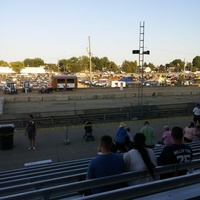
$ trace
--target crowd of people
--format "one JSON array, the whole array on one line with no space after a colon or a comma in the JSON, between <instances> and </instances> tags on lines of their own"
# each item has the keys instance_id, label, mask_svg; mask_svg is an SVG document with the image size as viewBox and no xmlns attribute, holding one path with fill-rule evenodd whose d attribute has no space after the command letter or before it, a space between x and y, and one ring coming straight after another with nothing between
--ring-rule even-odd
<instances>
[{"instance_id":1,"label":"crowd of people","mask_svg":"<svg viewBox=\"0 0 200 200\"><path fill-rule=\"evenodd\" d=\"M156 167L161 166L189 162L192 160L193 156L192 148L187 144L195 141L199 141L200 135L200 106L198 103L193 110L194 118L184 129L178 126L173 127L170 131L170 126L164 126L161 141L157 144L164 146L159 156L157 157L154 152L155 142L155 129L151 126L149 121L145 121L143 126L139 132L133 135L130 129L124 122L120 122L119 127L117 128L115 137L113 138L109 135L105 135L101 137L98 148L99 155L90 161L85 179L92 179L105 177L133 171L145 170L149 171L149 175L135 179L126 183L115 184L96 188L95 189L87 190L87 194L94 194L120 188L127 186L135 185L150 182L156 180L164 179L187 174L188 170L181 170L168 173L160 174L157 173ZM36 126L32 115L29 115L26 127L26 133L28 137L30 145L29 150L35 149ZM92 128L93 124L88 119L84 123L85 137L92 136Z\"/></svg>"},{"instance_id":2,"label":"crowd of people","mask_svg":"<svg viewBox=\"0 0 200 200\"><path fill-rule=\"evenodd\" d=\"M105 135L101 137L98 149L100 153L96 158L92 159L89 165L86 178L88 179L92 179L115 175L125 172L129 172L142 170L146 170L150 173L145 177L135 179L126 183L118 184L96 188L91 190L91 194L108 191L126 186L141 184L156 180L164 179L187 174L188 170L180 170L172 173L158 174L156 168L158 166L189 162L193 159L193 153L191 147L187 144L199 140L198 119L195 124L194 120L187 126L183 128L176 126L170 130L170 126L164 126L161 141L157 144L164 147L158 157L155 154L153 149L155 146L155 131L153 127L151 127L149 121L145 121L143 126L140 131L133 136L129 127L123 122L120 123L114 138L108 135Z\"/></svg>"}]
</instances>

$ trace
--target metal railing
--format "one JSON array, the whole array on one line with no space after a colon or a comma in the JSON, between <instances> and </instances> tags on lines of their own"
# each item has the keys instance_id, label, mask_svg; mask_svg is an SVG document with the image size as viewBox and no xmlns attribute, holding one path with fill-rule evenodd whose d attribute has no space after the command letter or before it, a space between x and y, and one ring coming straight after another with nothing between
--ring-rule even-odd
<instances>
[{"instance_id":1,"label":"metal railing","mask_svg":"<svg viewBox=\"0 0 200 200\"><path fill-rule=\"evenodd\" d=\"M180 116L193 116L192 111L195 103L185 103L184 104L180 104L154 105L147 105L143 106L142 111L142 118L141 117L141 111L139 106L133 106L127 107L102 110L103 109L95 109L87 110L80 112L77 111L76 113L82 113L84 114L66 115L66 112L62 115L61 111L59 116L51 116L50 113L46 113L47 117L41 117L40 114L34 115L37 116L35 120L37 123L37 127L43 127L56 126L65 125L63 126L70 125L83 124L84 119L90 119L93 123L101 121L109 122L110 121L116 121L136 119L148 119L162 118ZM13 123L16 128L21 128L25 126L26 120L25 118L18 118L13 116L13 119L0 119L0 124Z\"/></svg>"}]
</instances>

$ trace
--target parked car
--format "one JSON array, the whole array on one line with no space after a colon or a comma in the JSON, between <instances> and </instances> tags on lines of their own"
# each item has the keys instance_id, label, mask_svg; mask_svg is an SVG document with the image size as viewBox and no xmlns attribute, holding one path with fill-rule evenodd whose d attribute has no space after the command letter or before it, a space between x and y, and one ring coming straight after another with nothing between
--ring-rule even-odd
<instances>
[{"instance_id":1,"label":"parked car","mask_svg":"<svg viewBox=\"0 0 200 200\"><path fill-rule=\"evenodd\" d=\"M158 86L158 82L156 81L146 81L145 83L144 81L144 86Z\"/></svg>"},{"instance_id":2,"label":"parked car","mask_svg":"<svg viewBox=\"0 0 200 200\"><path fill-rule=\"evenodd\" d=\"M3 86L3 90L4 94L17 94L17 90L14 83L10 82L11 83L7 83Z\"/></svg>"},{"instance_id":3,"label":"parked car","mask_svg":"<svg viewBox=\"0 0 200 200\"><path fill-rule=\"evenodd\" d=\"M53 92L53 88L54 87L45 85L41 87L38 91L38 93L52 93Z\"/></svg>"}]
</instances>

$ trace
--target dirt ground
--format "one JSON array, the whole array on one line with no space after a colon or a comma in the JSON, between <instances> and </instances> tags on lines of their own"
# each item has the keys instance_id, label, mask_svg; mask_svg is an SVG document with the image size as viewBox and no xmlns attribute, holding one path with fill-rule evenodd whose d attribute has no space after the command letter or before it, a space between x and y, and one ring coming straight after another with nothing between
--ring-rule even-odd
<instances>
[{"instance_id":1,"label":"dirt ground","mask_svg":"<svg viewBox=\"0 0 200 200\"><path fill-rule=\"evenodd\" d=\"M170 104L183 103L199 102L200 91L199 87L195 86L184 86L182 87L168 86L166 87L143 87L141 91L141 88L124 88L122 91L118 88L96 88L78 89L74 91L54 92L51 94L40 94L36 91L29 93L22 93L20 92L14 96L16 98L23 96L35 96L42 96L49 97L53 95L60 95L58 96L67 95L70 97L81 96L86 97L81 100L75 99L77 100L57 101L44 101L22 102L7 102L6 99L13 98L14 95L9 95L1 94L5 98L5 102L3 106L3 114L18 114L50 112L69 111L74 111L92 109L111 108L118 107L122 107L141 104L146 105ZM116 95L120 94L124 94L125 98L115 98L109 97L102 99L90 99L86 96L99 95L109 95L114 94ZM126 97L126 94L134 93L133 97ZM141 95L143 91L143 97L137 97Z\"/></svg>"},{"instance_id":2,"label":"dirt ground","mask_svg":"<svg viewBox=\"0 0 200 200\"><path fill-rule=\"evenodd\" d=\"M58 95L67 94L74 96L75 95L96 94L100 94L119 93L129 93L131 92L136 93L141 92L141 87L135 86L136 87L128 88L123 88L122 92L120 89L121 88L79 88L75 90L70 90L58 92L54 92L53 91L53 95ZM200 88L197 86L157 86L151 87L145 86L147 87L143 87L143 93L164 92L164 93L171 92L177 93L184 92L199 92L200 94ZM33 90L33 92L27 93L29 94L24 93L20 90L19 89L18 94L12 94L16 96L29 96L40 95L41 96L52 95L52 94L39 94L38 91L39 90ZM2 90L0 96L5 97L9 97L9 95L3 93L3 91Z\"/></svg>"}]
</instances>

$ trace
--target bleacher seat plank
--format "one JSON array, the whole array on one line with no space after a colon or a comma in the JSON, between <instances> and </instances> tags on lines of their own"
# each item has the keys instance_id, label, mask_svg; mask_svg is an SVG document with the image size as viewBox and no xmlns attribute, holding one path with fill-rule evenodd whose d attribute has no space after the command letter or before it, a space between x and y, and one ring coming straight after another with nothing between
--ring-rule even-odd
<instances>
[{"instance_id":1,"label":"bleacher seat plank","mask_svg":"<svg viewBox=\"0 0 200 200\"><path fill-rule=\"evenodd\" d=\"M24 163L24 166L27 167L38 165L48 164L52 163L52 160L50 159L46 159L48 160L44 160L36 161L32 162Z\"/></svg>"}]
</instances>

